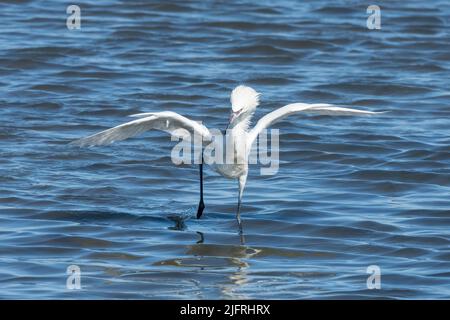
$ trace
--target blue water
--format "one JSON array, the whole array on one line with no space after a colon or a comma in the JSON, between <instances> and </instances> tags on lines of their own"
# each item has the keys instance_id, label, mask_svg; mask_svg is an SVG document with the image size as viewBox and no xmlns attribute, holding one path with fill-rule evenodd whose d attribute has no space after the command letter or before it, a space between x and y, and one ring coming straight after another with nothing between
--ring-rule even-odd
<instances>
[{"instance_id":1,"label":"blue water","mask_svg":"<svg viewBox=\"0 0 450 320\"><path fill-rule=\"evenodd\" d=\"M75 1L81 7L81 30L67 30L65 1L2 1L0 5L0 298L43 299L53 298L74 299L100 298L177 299L281 299L450 298L450 80L450 3L446 1L376 1L381 8L381 30L367 30L367 4L356 1L140 1ZM243 216L245 243L241 245L234 216L238 184L205 169L205 212L201 220L194 219L198 197L198 168L194 165L174 166L169 155L174 144L165 133L152 132L106 147L83 149L67 145L70 141L128 121L127 114L171 110L202 122L210 128L224 129L228 120L230 91L239 84L250 85L263 94L255 118L291 102L329 103L367 110L390 112L376 117L291 116L276 126L280 131L280 169L275 176L260 176L259 165L252 166L244 195ZM81 270L81 290L68 290L66 268L76 264ZM367 289L367 269L372 264L381 269L381 289Z\"/></svg>"}]
</instances>

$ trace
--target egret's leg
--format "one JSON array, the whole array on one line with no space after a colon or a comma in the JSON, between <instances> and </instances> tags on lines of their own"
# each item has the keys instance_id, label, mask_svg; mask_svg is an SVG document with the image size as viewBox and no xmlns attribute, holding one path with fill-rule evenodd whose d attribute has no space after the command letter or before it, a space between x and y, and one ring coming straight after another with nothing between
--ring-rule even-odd
<instances>
[{"instance_id":1,"label":"egret's leg","mask_svg":"<svg viewBox=\"0 0 450 320\"><path fill-rule=\"evenodd\" d=\"M203 156L202 158L202 162L199 166L200 176L200 199L197 212L197 219L200 219L201 216L205 207L203 200Z\"/></svg>"},{"instance_id":2,"label":"egret's leg","mask_svg":"<svg viewBox=\"0 0 450 320\"><path fill-rule=\"evenodd\" d=\"M242 223L240 215L241 202L242 202L240 198L238 201L238 207L236 217L238 225L238 232L240 237L240 241L241 245L244 245L245 243L245 236L244 238Z\"/></svg>"},{"instance_id":3,"label":"egret's leg","mask_svg":"<svg viewBox=\"0 0 450 320\"><path fill-rule=\"evenodd\" d=\"M238 225L239 230L239 234L242 238L243 232L243 231L240 213L244 188L246 183L247 175L242 175L244 176L239 177L239 193L237 210L236 217Z\"/></svg>"},{"instance_id":4,"label":"egret's leg","mask_svg":"<svg viewBox=\"0 0 450 320\"><path fill-rule=\"evenodd\" d=\"M241 202L241 198L239 196L238 202L236 218L237 220L239 230L239 234L241 235L243 234L242 223L240 215Z\"/></svg>"}]
</instances>

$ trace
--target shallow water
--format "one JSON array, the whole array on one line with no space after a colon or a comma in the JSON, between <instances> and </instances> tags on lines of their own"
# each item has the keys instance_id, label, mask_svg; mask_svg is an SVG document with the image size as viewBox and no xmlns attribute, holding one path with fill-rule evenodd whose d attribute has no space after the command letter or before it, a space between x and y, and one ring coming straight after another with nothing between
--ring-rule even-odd
<instances>
[{"instance_id":1,"label":"shallow water","mask_svg":"<svg viewBox=\"0 0 450 320\"><path fill-rule=\"evenodd\" d=\"M159 298L220 299L257 298L293 299L314 298L450 298L450 125L449 88L450 72L449 1L380 1L382 30L366 29L366 5L353 1L271 1L181 1L177 2L135 1L77 1L82 13L81 30L70 31L65 27L66 5L60 1L3 1L1 5L0 52L0 298ZM169 156L174 143L163 133L153 132L107 147L81 149L66 145L72 140L124 122L130 113L171 110L204 122L208 127L224 129L228 118L230 89L242 82L263 93L256 117L291 102L323 102L375 111L390 110L387 114L369 118L312 116L294 116L280 123L280 169L275 176L260 176L258 165L252 167L245 192L243 212L245 244L241 246L234 217L237 183L205 170L205 215L200 221L194 218L198 196L198 168L193 165L174 166ZM81 270L81 290L66 290L66 267L77 264ZM366 285L368 265L381 267L381 290L368 290Z\"/></svg>"}]
</instances>

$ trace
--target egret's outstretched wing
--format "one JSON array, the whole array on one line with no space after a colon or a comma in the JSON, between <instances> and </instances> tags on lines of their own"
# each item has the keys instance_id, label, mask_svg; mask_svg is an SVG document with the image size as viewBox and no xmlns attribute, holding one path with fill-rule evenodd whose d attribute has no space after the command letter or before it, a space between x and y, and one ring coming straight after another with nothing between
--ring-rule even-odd
<instances>
[{"instance_id":1,"label":"egret's outstretched wing","mask_svg":"<svg viewBox=\"0 0 450 320\"><path fill-rule=\"evenodd\" d=\"M292 114L300 112L323 115L341 115L345 116L360 115L373 115L382 113L384 112L372 112L340 107L328 104L317 104L295 103L294 104L290 104L273 111L261 118L249 133L248 136L247 146L250 147L253 143L261 131L269 127L273 124Z\"/></svg>"},{"instance_id":2,"label":"egret's outstretched wing","mask_svg":"<svg viewBox=\"0 0 450 320\"><path fill-rule=\"evenodd\" d=\"M83 146L106 145L116 141L121 141L152 129L162 130L178 137L183 137L187 134L196 134L203 138L204 141L208 141L211 139L211 135L208 129L203 125L195 121L189 119L174 112L166 111L162 112L145 114L144 116L136 120L128 122L107 130L98 133L72 142L73 145Z\"/></svg>"}]
</instances>

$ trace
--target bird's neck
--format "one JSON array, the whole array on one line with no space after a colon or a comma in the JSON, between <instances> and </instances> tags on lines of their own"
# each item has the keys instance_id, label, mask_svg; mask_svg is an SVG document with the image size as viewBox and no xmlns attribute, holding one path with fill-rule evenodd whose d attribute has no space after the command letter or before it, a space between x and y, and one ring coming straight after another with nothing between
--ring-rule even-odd
<instances>
[{"instance_id":1,"label":"bird's neck","mask_svg":"<svg viewBox=\"0 0 450 320\"><path fill-rule=\"evenodd\" d=\"M253 113L247 116L240 119L239 120L241 121L232 124L229 128L230 129L237 132L248 132L249 130L250 125L252 117L253 117Z\"/></svg>"}]
</instances>

